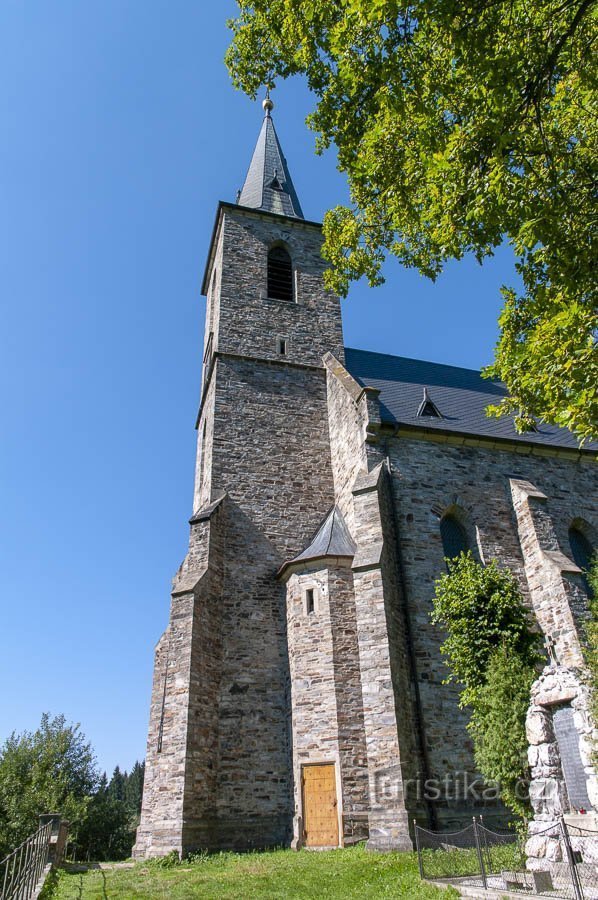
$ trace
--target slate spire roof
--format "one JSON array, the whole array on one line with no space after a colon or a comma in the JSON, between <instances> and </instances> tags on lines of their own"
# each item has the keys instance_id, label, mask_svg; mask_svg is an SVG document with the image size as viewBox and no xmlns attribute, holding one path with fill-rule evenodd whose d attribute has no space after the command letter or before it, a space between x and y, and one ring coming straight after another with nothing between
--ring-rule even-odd
<instances>
[{"instance_id":1,"label":"slate spire roof","mask_svg":"<svg viewBox=\"0 0 598 900\"><path fill-rule=\"evenodd\" d=\"M304 217L273 122L271 114L274 105L269 96L262 102L265 113L261 129L243 187L238 196L238 201L240 205L292 217L303 219Z\"/></svg>"}]
</instances>

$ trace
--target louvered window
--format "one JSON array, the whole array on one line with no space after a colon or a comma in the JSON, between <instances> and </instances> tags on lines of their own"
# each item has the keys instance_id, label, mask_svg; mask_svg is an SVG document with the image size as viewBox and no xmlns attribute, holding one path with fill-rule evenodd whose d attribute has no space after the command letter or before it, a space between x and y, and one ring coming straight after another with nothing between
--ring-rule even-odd
<instances>
[{"instance_id":1,"label":"louvered window","mask_svg":"<svg viewBox=\"0 0 598 900\"><path fill-rule=\"evenodd\" d=\"M569 542L571 549L573 558L577 566L582 569L583 575L584 586L588 595L591 595L592 591L586 574L592 563L593 549L585 535L576 527L569 528Z\"/></svg>"},{"instance_id":2,"label":"louvered window","mask_svg":"<svg viewBox=\"0 0 598 900\"><path fill-rule=\"evenodd\" d=\"M440 523L440 529L445 558L453 559L458 556L462 552L466 552L469 548L466 532L462 525L457 521L455 517L449 514L443 517Z\"/></svg>"},{"instance_id":3,"label":"louvered window","mask_svg":"<svg viewBox=\"0 0 598 900\"><path fill-rule=\"evenodd\" d=\"M293 301L293 275L291 258L287 251L282 247L274 247L269 251L268 258L268 297L281 300L289 301Z\"/></svg>"}]
</instances>

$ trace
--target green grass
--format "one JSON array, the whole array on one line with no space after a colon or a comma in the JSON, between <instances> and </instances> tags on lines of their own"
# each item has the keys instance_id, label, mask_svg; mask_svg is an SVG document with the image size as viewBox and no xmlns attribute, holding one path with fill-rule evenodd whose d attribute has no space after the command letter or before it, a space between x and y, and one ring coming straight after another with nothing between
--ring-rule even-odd
<instances>
[{"instance_id":1,"label":"green grass","mask_svg":"<svg viewBox=\"0 0 598 900\"><path fill-rule=\"evenodd\" d=\"M246 854L224 853L165 869L153 863L137 863L133 869L91 870L83 874L61 872L52 895L53 900L104 900L108 898L184 900L188 898L201 898L207 900L251 900L255 898L329 900L396 898L413 898L419 900L439 900L459 897L453 889L443 890L422 883L419 878L416 855L411 853L375 854L360 846L348 849L318 852L281 850Z\"/></svg>"}]
</instances>

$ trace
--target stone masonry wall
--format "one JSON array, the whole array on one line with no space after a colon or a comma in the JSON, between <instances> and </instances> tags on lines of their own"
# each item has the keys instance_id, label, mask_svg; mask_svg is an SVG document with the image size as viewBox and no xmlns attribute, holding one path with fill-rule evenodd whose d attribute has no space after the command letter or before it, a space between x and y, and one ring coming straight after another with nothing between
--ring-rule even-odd
<instances>
[{"instance_id":1,"label":"stone masonry wall","mask_svg":"<svg viewBox=\"0 0 598 900\"><path fill-rule=\"evenodd\" d=\"M304 823L302 804L302 788L301 773L303 764L334 763L337 777L337 809L340 816L343 800L340 785L338 723L329 592L327 569L315 566L305 572L291 575L287 588L287 620L289 659L291 685L290 690L292 714L292 744L294 792L293 848L302 847ZM309 586L314 592L314 611L310 615L305 612L305 591ZM341 824L339 820L339 834L341 834Z\"/></svg>"},{"instance_id":2,"label":"stone masonry wall","mask_svg":"<svg viewBox=\"0 0 598 900\"><path fill-rule=\"evenodd\" d=\"M572 826L570 833L573 850L580 852L583 863L594 866L598 863L598 844L595 835L598 830L598 778L592 759L597 733L590 716L590 695L586 681L587 673L563 666L551 665L546 667L532 687L530 707L527 714L526 728L529 745L528 755L531 772L530 797L534 811L534 818L529 824L529 835L525 850L528 870L549 871L556 876L566 856L558 820L564 816L565 822ZM561 705L570 705L573 711L573 722L578 734L581 762L585 770L587 792L591 807L582 815L573 810L569 801L553 724L553 711Z\"/></svg>"},{"instance_id":3,"label":"stone masonry wall","mask_svg":"<svg viewBox=\"0 0 598 900\"><path fill-rule=\"evenodd\" d=\"M319 227L298 222L288 222L271 216L228 208L223 212L222 229L223 236L216 263L221 268L219 314L214 337L214 348L222 353L232 353L268 359L278 359L277 338L287 339L287 360L321 367L324 354L332 350L343 362L344 354L339 298L324 288L322 278L326 266L320 254L322 235ZM267 298L267 255L269 247L277 241L283 243L291 255L297 288L294 303Z\"/></svg>"},{"instance_id":4,"label":"stone masonry wall","mask_svg":"<svg viewBox=\"0 0 598 900\"><path fill-rule=\"evenodd\" d=\"M220 643L217 610L220 585L219 540L222 527L221 510L217 510L213 521L205 520L192 525L189 551L173 583L170 623L156 650L146 761L146 770L141 818L134 855L140 857L164 854L175 848L180 854L195 840L201 845L209 844L209 826L214 784L209 775L216 760L215 754L218 737L215 700L219 676ZM189 833L193 827L186 815L191 796L195 815L200 814L203 822L201 833ZM199 770L202 778L195 778Z\"/></svg>"},{"instance_id":5,"label":"stone masonry wall","mask_svg":"<svg viewBox=\"0 0 598 900\"><path fill-rule=\"evenodd\" d=\"M352 490L357 475L367 469L367 460L364 440L368 422L367 407L362 401L363 390L331 353L324 357L327 369L327 387L330 447L336 501L350 529L354 528L354 510Z\"/></svg>"},{"instance_id":6,"label":"stone masonry wall","mask_svg":"<svg viewBox=\"0 0 598 900\"><path fill-rule=\"evenodd\" d=\"M345 845L369 838L369 819L368 814L370 803L361 673L359 655L353 572L345 566L331 564L328 568L328 578L334 671L337 706L339 753L343 795L342 812L343 838Z\"/></svg>"},{"instance_id":7,"label":"stone masonry wall","mask_svg":"<svg viewBox=\"0 0 598 900\"><path fill-rule=\"evenodd\" d=\"M410 825L411 813L406 783L412 776L414 767L412 701L409 688L408 669L394 557L392 524L386 511L384 466L380 464L374 471L358 476L353 489L355 509L355 527L353 536L358 546L353 562L356 620L364 711L364 723L367 749L370 807L368 848L380 850L411 848Z\"/></svg>"},{"instance_id":8,"label":"stone masonry wall","mask_svg":"<svg viewBox=\"0 0 598 900\"><path fill-rule=\"evenodd\" d=\"M493 447L455 445L393 436L386 441L394 475L394 490L400 525L402 559L415 647L425 733L433 776L441 780L448 778L445 798L437 804L440 817L447 825L466 821L471 814L472 799L462 799L464 774L475 777L471 743L466 730L467 715L457 707L457 689L443 683L448 673L440 651L443 636L430 621L435 580L445 567L438 520L447 509L458 509L469 524L468 533L477 535L480 556L487 561L495 556L516 575L528 599L527 581L510 484L511 478L528 479L546 494L559 539L559 547L565 555L571 551L562 543L570 522L578 516L592 520L591 504L596 496L596 471L594 462L572 458L524 455ZM493 811L485 810L488 819Z\"/></svg>"},{"instance_id":9,"label":"stone masonry wall","mask_svg":"<svg viewBox=\"0 0 598 900\"><path fill-rule=\"evenodd\" d=\"M286 843L291 837L293 784L291 758L289 677L284 586L276 578L279 565L302 550L333 503L323 354L332 348L342 355L342 331L339 300L322 287L321 233L319 228L262 214L222 208L209 273L208 329L213 331L212 354L204 368L194 512L227 495L212 516L220 525L210 542L207 579L198 570L201 554L192 529L189 553L175 583L170 628L174 640L164 705L162 752L154 749L161 707L159 654L148 751L148 782L137 846L137 856L209 846L245 848ZM267 249L281 239L291 249L298 302L284 303L265 298ZM276 336L286 337L288 351L283 358L278 352Z\"/></svg>"},{"instance_id":10,"label":"stone masonry wall","mask_svg":"<svg viewBox=\"0 0 598 900\"><path fill-rule=\"evenodd\" d=\"M218 359L212 468L213 491L227 491L231 506L227 529L225 573L221 611L223 635L223 670L219 698L220 755L217 793L219 846L281 844L290 837L292 806L289 679L284 586L275 579L281 563L302 551L332 504L333 492L329 462L324 373L276 363L226 357Z\"/></svg>"},{"instance_id":11,"label":"stone masonry wall","mask_svg":"<svg viewBox=\"0 0 598 900\"><path fill-rule=\"evenodd\" d=\"M554 643L557 659L566 666L583 666L580 631L588 614L588 603L579 569L569 557L570 549L567 542L559 543L554 517L559 520L558 505L529 481L522 479L511 479L510 483L517 526L520 538L532 606L541 629ZM566 531L562 526L570 524L576 517L566 507L564 516L560 515L561 539L565 537ZM578 509L590 518L592 514L585 505Z\"/></svg>"},{"instance_id":12,"label":"stone masonry wall","mask_svg":"<svg viewBox=\"0 0 598 900\"><path fill-rule=\"evenodd\" d=\"M368 837L368 782L361 685L356 631L352 573L348 564L340 565L332 561L324 569L322 560L289 577L287 588L287 617L291 688L295 806L293 847L301 847L303 840L303 822L301 771L303 764L333 762L336 766L340 841L346 845ZM305 592L309 587L315 591L315 609L308 615L305 606Z\"/></svg>"}]
</instances>

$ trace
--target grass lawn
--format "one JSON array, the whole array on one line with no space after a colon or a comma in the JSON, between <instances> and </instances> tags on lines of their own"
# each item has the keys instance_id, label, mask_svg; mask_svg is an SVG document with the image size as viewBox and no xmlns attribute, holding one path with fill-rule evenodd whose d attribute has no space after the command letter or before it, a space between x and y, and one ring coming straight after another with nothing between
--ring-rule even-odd
<instances>
[{"instance_id":1,"label":"grass lawn","mask_svg":"<svg viewBox=\"0 0 598 900\"><path fill-rule=\"evenodd\" d=\"M357 898L420 898L424 900L452 899L459 896L452 888L445 891L420 883L416 855L411 853L375 854L359 846L354 848L319 852L281 850L246 854L224 853L167 868L152 863L138 863L132 869L91 870L83 874L60 873L56 887L51 895L53 900L105 900L113 898L137 898L179 900L190 898L213 898L213 900L267 898L278 900L285 898L311 898L315 900Z\"/></svg>"}]
</instances>

